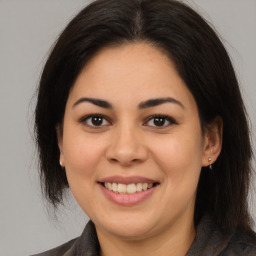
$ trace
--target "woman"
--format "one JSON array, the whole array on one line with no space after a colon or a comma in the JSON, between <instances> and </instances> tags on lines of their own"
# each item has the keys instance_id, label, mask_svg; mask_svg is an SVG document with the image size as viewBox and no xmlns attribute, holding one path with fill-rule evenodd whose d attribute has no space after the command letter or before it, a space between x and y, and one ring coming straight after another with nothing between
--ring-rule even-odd
<instances>
[{"instance_id":1,"label":"woman","mask_svg":"<svg viewBox=\"0 0 256 256\"><path fill-rule=\"evenodd\" d=\"M248 186L251 172L250 161L252 155L245 109L231 62L225 49L213 30L198 14L184 4L169 0L98 0L86 7L72 20L60 36L49 57L42 74L38 94L35 125L40 159L40 167L45 194L54 207L61 203L65 189L70 189L80 206L91 220L80 237L40 255L149 255L256 255L256 238L251 226L251 220L247 205Z\"/></svg>"}]
</instances>

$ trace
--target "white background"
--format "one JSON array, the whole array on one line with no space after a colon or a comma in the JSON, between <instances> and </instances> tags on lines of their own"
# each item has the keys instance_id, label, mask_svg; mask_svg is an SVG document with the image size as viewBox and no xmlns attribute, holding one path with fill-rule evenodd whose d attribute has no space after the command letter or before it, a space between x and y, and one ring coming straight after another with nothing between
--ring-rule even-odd
<instances>
[{"instance_id":1,"label":"white background","mask_svg":"<svg viewBox=\"0 0 256 256\"><path fill-rule=\"evenodd\" d=\"M0 256L16 256L28 255L52 248L79 235L88 219L82 212L73 200L69 200L65 207L61 207L57 214L58 221L53 215L48 214L46 204L41 195L38 175L37 173L35 148L32 137L33 131L33 111L35 100L34 95L42 67L52 44L60 32L68 22L88 1L82 0L0 0ZM232 58L241 86L242 91L252 122L252 132L256 133L256 66L256 0L188 0L188 2L213 24L221 36ZM256 216L256 209L252 206L252 213Z\"/></svg>"}]
</instances>

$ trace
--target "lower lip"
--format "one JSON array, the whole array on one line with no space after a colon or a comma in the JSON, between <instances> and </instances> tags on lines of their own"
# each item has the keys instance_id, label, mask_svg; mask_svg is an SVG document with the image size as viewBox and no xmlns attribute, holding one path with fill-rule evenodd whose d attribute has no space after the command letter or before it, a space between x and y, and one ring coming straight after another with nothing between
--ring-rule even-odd
<instances>
[{"instance_id":1,"label":"lower lip","mask_svg":"<svg viewBox=\"0 0 256 256\"><path fill-rule=\"evenodd\" d=\"M125 206L130 206L138 204L142 202L152 195L152 194L155 190L157 186L155 186L145 191L138 192L133 194L122 194L116 193L107 189L103 185L99 184L100 187L106 197L111 201L117 204Z\"/></svg>"}]
</instances>

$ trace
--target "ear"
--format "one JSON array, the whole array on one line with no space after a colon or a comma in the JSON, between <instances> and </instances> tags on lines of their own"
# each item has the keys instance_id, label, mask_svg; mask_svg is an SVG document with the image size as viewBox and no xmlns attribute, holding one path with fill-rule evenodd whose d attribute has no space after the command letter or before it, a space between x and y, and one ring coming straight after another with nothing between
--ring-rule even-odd
<instances>
[{"instance_id":1,"label":"ear","mask_svg":"<svg viewBox=\"0 0 256 256\"><path fill-rule=\"evenodd\" d=\"M214 163L217 159L221 151L222 145L223 127L223 123L222 118L218 116L205 128L204 137L204 143L202 161L202 166L206 167Z\"/></svg>"},{"instance_id":2,"label":"ear","mask_svg":"<svg viewBox=\"0 0 256 256\"><path fill-rule=\"evenodd\" d=\"M63 168L65 165L64 159L63 148L63 129L62 124L58 124L56 127L56 131L57 137L58 145L60 152L60 157L59 162L60 160L60 164Z\"/></svg>"}]
</instances>

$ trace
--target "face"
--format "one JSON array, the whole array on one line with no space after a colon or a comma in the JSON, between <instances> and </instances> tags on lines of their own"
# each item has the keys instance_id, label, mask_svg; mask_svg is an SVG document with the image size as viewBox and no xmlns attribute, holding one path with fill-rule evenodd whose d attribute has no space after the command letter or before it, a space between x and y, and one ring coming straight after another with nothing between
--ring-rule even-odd
<instances>
[{"instance_id":1,"label":"face","mask_svg":"<svg viewBox=\"0 0 256 256\"><path fill-rule=\"evenodd\" d=\"M173 63L159 50L147 44L137 43L102 49L87 65L80 74L71 90L67 101L63 125L63 134L59 136L60 159L65 166L67 176L70 188L80 206L95 224L97 231L121 237L137 239L156 235L169 230L178 230L185 224L190 225L193 219L196 190L202 165L207 165L207 156L208 141L207 136L202 134L196 102L177 72Z\"/></svg>"}]
</instances>

